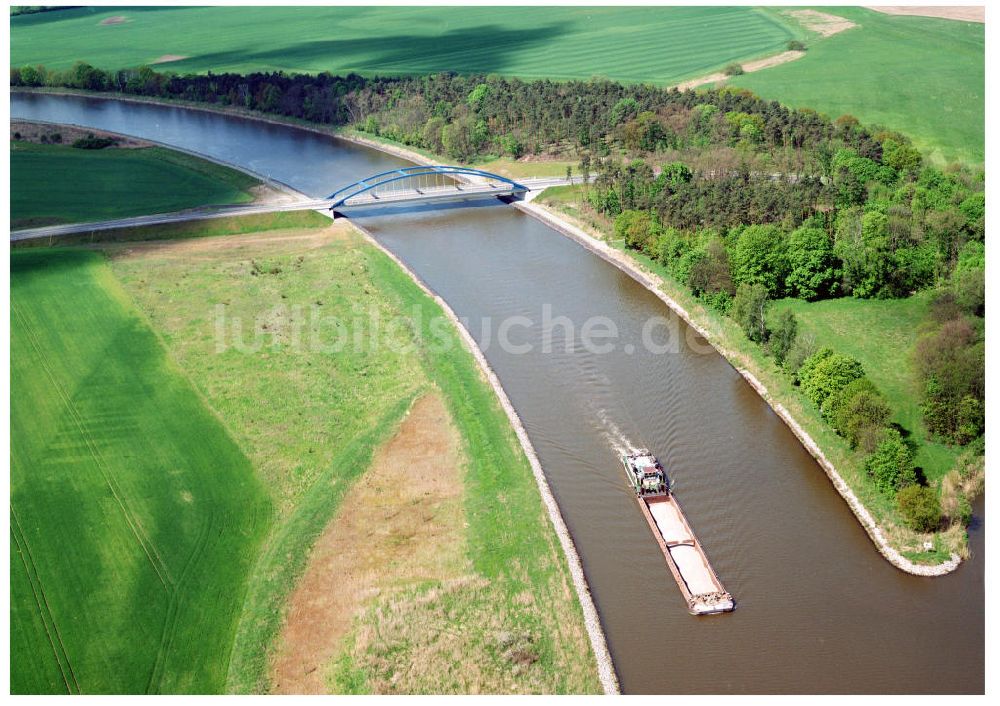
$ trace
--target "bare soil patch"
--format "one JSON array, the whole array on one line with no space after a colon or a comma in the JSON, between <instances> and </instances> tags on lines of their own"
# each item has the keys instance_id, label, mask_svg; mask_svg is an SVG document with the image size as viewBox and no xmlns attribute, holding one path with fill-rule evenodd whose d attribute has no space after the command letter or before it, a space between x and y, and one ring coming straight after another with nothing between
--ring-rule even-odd
<instances>
[{"instance_id":1,"label":"bare soil patch","mask_svg":"<svg viewBox=\"0 0 1000 706\"><path fill-rule=\"evenodd\" d=\"M188 55L164 54L150 62L152 64L159 64L166 63L183 60L190 57Z\"/></svg>"},{"instance_id":2,"label":"bare soil patch","mask_svg":"<svg viewBox=\"0 0 1000 706\"><path fill-rule=\"evenodd\" d=\"M929 17L981 23L985 23L985 6L866 6L867 8L884 14Z\"/></svg>"},{"instance_id":3,"label":"bare soil patch","mask_svg":"<svg viewBox=\"0 0 1000 706\"><path fill-rule=\"evenodd\" d=\"M290 598L287 614L272 667L272 689L276 694L327 693L326 668L367 601L385 591L429 580L453 580L471 571L464 553L464 540L461 468L463 459L459 435L438 392L426 394L416 402L395 436L377 452L372 465L344 498L341 510L314 545L307 567Z\"/></svg>"},{"instance_id":4,"label":"bare soil patch","mask_svg":"<svg viewBox=\"0 0 1000 706\"><path fill-rule=\"evenodd\" d=\"M116 16L108 17L101 21L99 24L104 26L121 24L129 21L127 17L122 15L118 15Z\"/></svg>"},{"instance_id":5,"label":"bare soil patch","mask_svg":"<svg viewBox=\"0 0 1000 706\"><path fill-rule=\"evenodd\" d=\"M128 136L96 129L78 127L61 124L39 123L21 120L10 120L10 139L37 143L41 143L44 136L47 142L53 143L52 136L58 134L61 140L61 144L69 145L74 141L91 135L109 138L117 141L107 149L120 148L129 149L151 147L152 143ZM19 133L19 137L14 136Z\"/></svg>"},{"instance_id":6,"label":"bare soil patch","mask_svg":"<svg viewBox=\"0 0 1000 706\"><path fill-rule=\"evenodd\" d=\"M772 67L798 59L805 55L804 51L791 50L779 54L748 62L742 65L744 72L749 73ZM682 91L708 84L724 81L729 78L724 72L718 72L709 75L689 80L678 84L677 88Z\"/></svg>"},{"instance_id":7,"label":"bare soil patch","mask_svg":"<svg viewBox=\"0 0 1000 706\"><path fill-rule=\"evenodd\" d=\"M807 29L818 33L824 37L828 37L856 26L854 22L842 17L814 10L790 10L787 15L797 20Z\"/></svg>"}]
</instances>

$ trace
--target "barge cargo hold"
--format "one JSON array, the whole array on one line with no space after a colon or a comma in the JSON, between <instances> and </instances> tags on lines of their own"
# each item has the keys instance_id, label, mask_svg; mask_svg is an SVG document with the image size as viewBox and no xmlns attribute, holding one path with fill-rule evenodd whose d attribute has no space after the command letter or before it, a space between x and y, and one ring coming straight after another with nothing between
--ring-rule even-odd
<instances>
[{"instance_id":1,"label":"barge cargo hold","mask_svg":"<svg viewBox=\"0 0 1000 706\"><path fill-rule=\"evenodd\" d=\"M646 450L622 456L622 461L626 474L636 493L639 505L664 555L667 564L687 603L689 612L694 615L704 615L733 611L735 604L733 598L724 588L710 564L671 490L670 483L662 466L655 457Z\"/></svg>"}]
</instances>

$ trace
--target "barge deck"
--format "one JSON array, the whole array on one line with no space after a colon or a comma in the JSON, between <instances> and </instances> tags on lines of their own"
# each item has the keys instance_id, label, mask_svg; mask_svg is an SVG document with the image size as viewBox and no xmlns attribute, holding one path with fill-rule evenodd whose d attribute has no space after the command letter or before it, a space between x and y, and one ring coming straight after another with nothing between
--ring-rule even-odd
<instances>
[{"instance_id":1,"label":"barge deck","mask_svg":"<svg viewBox=\"0 0 1000 706\"><path fill-rule=\"evenodd\" d=\"M687 604L689 612L694 615L706 615L732 611L736 607L733 598L725 589L709 562L701 545L686 519L679 503L671 491L664 472L658 461L650 454L642 453L622 457L626 472L636 491L638 503L664 555L667 564Z\"/></svg>"}]
</instances>

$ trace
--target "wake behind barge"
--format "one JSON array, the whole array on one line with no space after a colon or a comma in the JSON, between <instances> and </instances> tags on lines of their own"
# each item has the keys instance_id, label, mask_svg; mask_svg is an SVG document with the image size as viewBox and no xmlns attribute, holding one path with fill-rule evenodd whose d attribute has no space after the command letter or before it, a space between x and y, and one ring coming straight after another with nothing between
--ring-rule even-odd
<instances>
[{"instance_id":1,"label":"wake behind barge","mask_svg":"<svg viewBox=\"0 0 1000 706\"><path fill-rule=\"evenodd\" d=\"M667 564L687 603L689 612L694 615L704 615L733 611L735 604L733 598L724 588L710 564L697 538L691 529L671 489L670 483L661 464L650 452L643 450L621 456L626 475L636 493L639 505L664 555Z\"/></svg>"}]
</instances>

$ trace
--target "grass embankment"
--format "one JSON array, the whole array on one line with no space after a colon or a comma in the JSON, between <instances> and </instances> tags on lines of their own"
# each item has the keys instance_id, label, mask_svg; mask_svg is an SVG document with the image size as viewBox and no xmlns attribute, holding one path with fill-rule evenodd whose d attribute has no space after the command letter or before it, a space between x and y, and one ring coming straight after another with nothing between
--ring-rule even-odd
<instances>
[{"instance_id":1,"label":"grass embankment","mask_svg":"<svg viewBox=\"0 0 1000 706\"><path fill-rule=\"evenodd\" d=\"M79 250L14 252L11 257L11 692L16 693L60 693L218 692L224 688L231 647L250 570L269 522L270 503L247 458L174 363L99 254Z\"/></svg>"},{"instance_id":2,"label":"grass embankment","mask_svg":"<svg viewBox=\"0 0 1000 706\"><path fill-rule=\"evenodd\" d=\"M850 19L858 26L829 37L809 39L806 57L763 71L731 78L728 82L789 105L812 108L834 117L851 113L866 124L880 124L905 133L934 162L962 161L982 164L985 153L985 24L941 19L887 15L863 8L837 7L823 10Z\"/></svg>"},{"instance_id":3,"label":"grass embankment","mask_svg":"<svg viewBox=\"0 0 1000 706\"><path fill-rule=\"evenodd\" d=\"M360 7L148 8L104 8L90 7L11 18L11 65L43 65L64 70L80 59L107 70L159 62L181 72L244 72L272 70L372 75L426 74L447 71L499 73L527 78L586 79L597 74L625 81L667 83L716 70L731 62L780 51L800 31L776 15L750 7L645 8L641 7L521 7L514 13L498 7L467 7L458 12L448 7Z\"/></svg>"},{"instance_id":4,"label":"grass embankment","mask_svg":"<svg viewBox=\"0 0 1000 706\"><path fill-rule=\"evenodd\" d=\"M412 401L438 388L460 437L466 463L462 469L462 575L399 577L363 603L347 641L336 646L336 658L321 666L331 688L346 691L522 691L573 692L598 690L594 660L564 558L543 510L532 473L502 410L455 330L433 323L442 311L389 258L367 244L345 224L332 227L323 228L135 246L109 246L113 271L167 341L172 354L231 429L270 492L278 517L256 565L233 652L227 689L239 692L266 691L289 596L306 567L314 541L324 532L382 444L392 438ZM237 321L245 344L252 344L255 318L262 334L259 350L235 347ZM227 348L216 351L219 315L227 322ZM338 330L347 336L344 348L336 353L322 347L336 342ZM410 665L393 680L391 665ZM406 483L406 468L400 468L398 480Z\"/></svg>"},{"instance_id":5,"label":"grass embankment","mask_svg":"<svg viewBox=\"0 0 1000 706\"><path fill-rule=\"evenodd\" d=\"M611 223L579 204L582 186L548 188L536 201L619 249L659 278L659 288L688 312L692 319L708 331L712 342L722 350L731 363L752 373L767 389L771 397L783 405L820 448L886 533L890 542L912 562L937 563L948 558L950 552L965 553L966 535L957 528L927 536L906 529L893 500L877 490L863 469L864 452L852 449L822 418L819 411L762 348L748 340L736 322L704 304L659 263L637 251L626 249L623 242L609 238ZM893 407L894 419L922 443L917 460L930 480L940 478L951 469L958 454L946 446L928 442L919 418L918 397L910 385L913 378L909 355L918 334L916 324L929 304L926 294L904 300L888 301L842 299L813 303L791 300L776 301L775 308L791 307L798 317L801 335L814 335L818 345L829 345L860 360L870 378L883 390ZM932 540L933 550L925 551L923 542Z\"/></svg>"},{"instance_id":6,"label":"grass embankment","mask_svg":"<svg viewBox=\"0 0 1000 706\"><path fill-rule=\"evenodd\" d=\"M932 293L925 291L904 299L880 300L845 298L814 302L787 298L773 303L775 313L788 308L795 314L800 326L800 335L812 337L817 346L830 348L853 357L862 363L867 374L884 395L894 412L891 420L903 428L919 446L915 461L930 482L937 482L955 466L958 455L956 449L930 439L924 427L920 407L921 394L917 387L912 355L919 332L928 310Z\"/></svg>"},{"instance_id":7,"label":"grass embankment","mask_svg":"<svg viewBox=\"0 0 1000 706\"><path fill-rule=\"evenodd\" d=\"M64 146L12 141L10 155L11 179L11 223L14 228L101 220L175 211L200 206L245 203L254 200L250 190L261 184L258 180L242 172L182 153L163 148L85 150Z\"/></svg>"}]
</instances>

